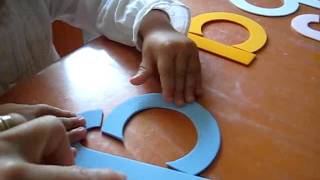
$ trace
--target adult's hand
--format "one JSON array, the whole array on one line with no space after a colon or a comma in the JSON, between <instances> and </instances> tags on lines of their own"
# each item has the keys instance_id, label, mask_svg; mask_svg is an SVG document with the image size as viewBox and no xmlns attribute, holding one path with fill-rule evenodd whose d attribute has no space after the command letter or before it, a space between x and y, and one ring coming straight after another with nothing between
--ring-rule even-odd
<instances>
[{"instance_id":1,"label":"adult's hand","mask_svg":"<svg viewBox=\"0 0 320 180\"><path fill-rule=\"evenodd\" d=\"M50 115L60 117L59 119L62 121L66 128L69 137L71 142L74 142L85 137L87 132L83 126L85 125L85 120L80 117L76 117L76 114L72 113L72 112L55 107L49 105L43 104L37 104L33 105L23 104L7 103L9 104L4 104L0 105L0 115L10 115L11 119L7 123L12 127L36 118L43 116Z\"/></svg>"},{"instance_id":2,"label":"adult's hand","mask_svg":"<svg viewBox=\"0 0 320 180\"><path fill-rule=\"evenodd\" d=\"M67 128L68 125L64 124L65 120L52 116L44 116L25 123L24 123L0 133L0 173L2 178L7 179L44 179L48 180L55 179L67 180L76 179L85 180L93 179L116 180L125 179L123 175L118 174L109 170L104 169L98 170L91 170L79 168L74 166L74 149L70 147L70 141L68 137Z\"/></svg>"},{"instance_id":3,"label":"adult's hand","mask_svg":"<svg viewBox=\"0 0 320 180\"><path fill-rule=\"evenodd\" d=\"M9 103L5 104L1 104L0 107L0 115L12 113L16 113L22 115L28 120L29 120L46 115L51 115L59 117L74 117L77 115L76 114L69 111L65 110L55 107L45 104L34 104L36 105L22 104Z\"/></svg>"},{"instance_id":4,"label":"adult's hand","mask_svg":"<svg viewBox=\"0 0 320 180\"><path fill-rule=\"evenodd\" d=\"M60 118L56 118L64 124L66 131L67 129L67 134L71 143L73 143L85 138L87 134L87 130L83 127L85 125L85 121L83 118L79 117L72 117L68 118L64 117L58 117ZM8 128L12 128L21 124L28 122L28 120L23 115L15 113L11 113L5 116L9 117L10 118L6 120L6 124L10 127Z\"/></svg>"}]
</instances>

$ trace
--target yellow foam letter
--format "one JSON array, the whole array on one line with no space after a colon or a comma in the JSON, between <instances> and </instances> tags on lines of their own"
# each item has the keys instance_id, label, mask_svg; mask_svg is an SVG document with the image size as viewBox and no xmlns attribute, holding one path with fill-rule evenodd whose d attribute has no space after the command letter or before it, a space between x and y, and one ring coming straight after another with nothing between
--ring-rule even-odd
<instances>
[{"instance_id":1,"label":"yellow foam letter","mask_svg":"<svg viewBox=\"0 0 320 180\"><path fill-rule=\"evenodd\" d=\"M213 13L208 13L196 16L197 17L192 18L191 25L189 31L188 37L194 41L197 44L198 48L211 52L230 59L243 64L248 65L252 62L256 55L252 53L262 48L265 44L267 40L267 35L264 29L259 24L252 20L246 17L232 13L218 12ZM213 21L220 21L222 20L229 21L241 25L246 28L249 32L250 36L248 40L240 44L230 46L203 37L202 26L207 23Z\"/></svg>"}]
</instances>

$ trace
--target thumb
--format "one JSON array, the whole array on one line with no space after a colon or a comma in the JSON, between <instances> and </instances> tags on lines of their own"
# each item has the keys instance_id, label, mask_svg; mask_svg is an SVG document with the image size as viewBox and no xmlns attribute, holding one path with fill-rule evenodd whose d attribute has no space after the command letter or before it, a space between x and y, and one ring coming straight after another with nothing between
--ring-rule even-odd
<instances>
[{"instance_id":1,"label":"thumb","mask_svg":"<svg viewBox=\"0 0 320 180\"><path fill-rule=\"evenodd\" d=\"M151 75L152 75L153 71L153 66L152 62L150 58L143 58L141 64L140 63L139 69L135 75L130 79L130 82L134 85L140 85L146 82Z\"/></svg>"}]
</instances>

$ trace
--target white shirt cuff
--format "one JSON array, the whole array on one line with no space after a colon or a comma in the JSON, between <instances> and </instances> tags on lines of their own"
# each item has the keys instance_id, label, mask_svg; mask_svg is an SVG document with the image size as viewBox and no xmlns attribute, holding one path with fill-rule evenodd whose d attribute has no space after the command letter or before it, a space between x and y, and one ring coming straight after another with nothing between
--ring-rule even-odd
<instances>
[{"instance_id":1,"label":"white shirt cuff","mask_svg":"<svg viewBox=\"0 0 320 180\"><path fill-rule=\"evenodd\" d=\"M134 23L133 36L133 41L135 45L138 50L141 50L142 44L142 40L140 36L139 35L140 26L143 19L151 10L160 10L164 12L169 16L171 25L172 25L175 30L181 33L186 34L187 34L190 25L191 17L190 11L188 7L181 3L177 1L169 2L165 2L161 1L159 2L155 2L151 4L143 9L138 13Z\"/></svg>"}]
</instances>

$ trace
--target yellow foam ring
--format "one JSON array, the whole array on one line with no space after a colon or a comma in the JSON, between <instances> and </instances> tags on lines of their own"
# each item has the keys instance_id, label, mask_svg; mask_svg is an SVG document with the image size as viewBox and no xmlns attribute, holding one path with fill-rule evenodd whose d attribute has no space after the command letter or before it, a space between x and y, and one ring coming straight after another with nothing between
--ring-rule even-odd
<instances>
[{"instance_id":1,"label":"yellow foam ring","mask_svg":"<svg viewBox=\"0 0 320 180\"><path fill-rule=\"evenodd\" d=\"M189 31L189 33L197 34L198 35L203 36L202 30L202 26L207 23L213 21L219 21L223 20L228 21L239 24L240 25L246 28L249 32L250 36L248 40L240 44L232 45L234 47L250 52L254 52L260 49L264 46L267 41L267 35L263 27L254 21L246 17L232 13L220 12L215 12L211 13L207 13L199 15L193 18L192 17L191 25Z\"/></svg>"},{"instance_id":2,"label":"yellow foam ring","mask_svg":"<svg viewBox=\"0 0 320 180\"><path fill-rule=\"evenodd\" d=\"M237 48L232 46L226 45L222 43L205 38L201 36L190 33L188 33L188 37L196 43L197 47L206 51L214 53L230 59L242 64L249 65L254 59L256 55L250 52L243 50Z\"/></svg>"}]
</instances>

